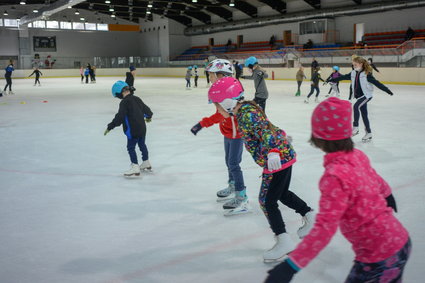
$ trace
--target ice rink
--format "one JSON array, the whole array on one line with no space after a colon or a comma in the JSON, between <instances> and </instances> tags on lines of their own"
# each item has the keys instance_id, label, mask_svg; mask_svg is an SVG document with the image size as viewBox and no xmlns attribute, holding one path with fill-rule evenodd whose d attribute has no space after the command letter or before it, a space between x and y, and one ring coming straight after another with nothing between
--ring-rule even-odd
<instances>
[{"instance_id":1,"label":"ice rink","mask_svg":"<svg viewBox=\"0 0 425 283\"><path fill-rule=\"evenodd\" d=\"M202 118L215 112L214 106L207 103L206 81L201 77L198 89L186 90L184 78L136 78L136 92L155 113L147 131L147 144L154 173L145 173L139 178L126 179L121 175L130 165L126 147L126 139L120 127L104 136L104 131L118 109L119 100L112 97L110 90L114 81L123 78L99 77L97 84L80 84L80 78L42 79L42 87L33 86L33 79L13 81L15 95L0 98L0 282L11 283L141 282L206 283L262 282L271 266L262 262L262 253L274 245L273 235L257 201L261 171L248 153L244 152L242 166L253 213L225 218L220 203L216 203L216 191L226 186L227 173L224 161L223 137L216 126L201 131L195 137L189 129ZM356 146L368 154L374 167L392 186L399 210L397 216L410 232L413 246L412 254L405 271L404 283L419 283L425 280L425 226L423 218L425 214L425 86L388 85L395 95L391 96L375 88L375 97L368 105L374 142L364 144L360 142L364 132L361 120L361 134L355 137ZM308 80L302 85L302 97L295 97L296 81L267 81L270 94L266 109L270 120L293 137L298 160L293 169L292 190L316 209L319 200L318 181L323 171L321 151L309 145L310 115L316 103L304 104L303 100L310 88ZM349 244L338 232L331 242L309 266L296 275L293 283L339 283L344 281L351 267L354 255ZM289 233L297 240L296 233L302 219L291 210L281 206ZM253 98L253 81L243 81L247 98ZM341 83L342 97L348 98L348 83ZM329 88L321 86L321 99Z\"/></svg>"}]
</instances>

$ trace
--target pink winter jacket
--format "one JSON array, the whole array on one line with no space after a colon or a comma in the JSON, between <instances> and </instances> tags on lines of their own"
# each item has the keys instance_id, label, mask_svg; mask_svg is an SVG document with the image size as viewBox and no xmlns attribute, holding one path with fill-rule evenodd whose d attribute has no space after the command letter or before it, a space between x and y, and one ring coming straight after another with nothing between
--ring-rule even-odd
<instances>
[{"instance_id":1,"label":"pink winter jacket","mask_svg":"<svg viewBox=\"0 0 425 283\"><path fill-rule=\"evenodd\" d=\"M381 261L390 257L400 250L406 243L408 239L408 233L399 221L393 215L392 208L388 207L385 198L391 194L391 188L376 172L371 166L368 158L362 151L355 149L351 152L336 152L325 155L324 160L325 171L320 181L321 198L319 204L319 209L313 229L288 257L300 268L305 267L330 241L339 226L342 233L351 244L356 256L356 260L365 263L372 263Z\"/></svg>"}]
</instances>

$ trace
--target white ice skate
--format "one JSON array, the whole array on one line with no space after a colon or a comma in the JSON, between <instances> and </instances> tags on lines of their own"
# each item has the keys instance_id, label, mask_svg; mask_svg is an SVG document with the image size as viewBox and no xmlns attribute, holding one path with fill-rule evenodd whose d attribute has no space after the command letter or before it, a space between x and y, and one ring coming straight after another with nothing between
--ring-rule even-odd
<instances>
[{"instance_id":1,"label":"white ice skate","mask_svg":"<svg viewBox=\"0 0 425 283\"><path fill-rule=\"evenodd\" d=\"M308 104L309 102L309 98L306 98L304 101L305 104Z\"/></svg>"},{"instance_id":2,"label":"white ice skate","mask_svg":"<svg viewBox=\"0 0 425 283\"><path fill-rule=\"evenodd\" d=\"M359 134L359 128L357 127L353 127L352 136L357 136L355 135Z\"/></svg>"},{"instance_id":3,"label":"white ice skate","mask_svg":"<svg viewBox=\"0 0 425 283\"><path fill-rule=\"evenodd\" d=\"M269 263L281 261L283 260L285 256L295 249L296 245L296 244L292 239L289 234L285 233L276 236L275 237L276 242L274 246L263 254L264 261L265 263Z\"/></svg>"},{"instance_id":4,"label":"white ice skate","mask_svg":"<svg viewBox=\"0 0 425 283\"><path fill-rule=\"evenodd\" d=\"M316 215L315 211L311 210L310 212L306 213L304 217L302 218L303 220L303 226L298 229L297 233L300 239L304 238L310 231L313 227L315 221L315 217Z\"/></svg>"},{"instance_id":5,"label":"white ice skate","mask_svg":"<svg viewBox=\"0 0 425 283\"><path fill-rule=\"evenodd\" d=\"M138 164L131 164L131 166L129 170L125 172L124 171L124 176L126 177L139 176L140 174L140 169Z\"/></svg>"},{"instance_id":6,"label":"white ice skate","mask_svg":"<svg viewBox=\"0 0 425 283\"><path fill-rule=\"evenodd\" d=\"M235 215L244 214L252 212L252 209L250 205L249 204L248 198L241 200L235 198L232 200L235 200L234 203L229 203L229 206L235 205L235 208L229 209L224 212L224 216L231 216Z\"/></svg>"},{"instance_id":7,"label":"white ice skate","mask_svg":"<svg viewBox=\"0 0 425 283\"><path fill-rule=\"evenodd\" d=\"M14 95L15 93L13 91L9 91L8 94L10 95Z\"/></svg>"},{"instance_id":8,"label":"white ice skate","mask_svg":"<svg viewBox=\"0 0 425 283\"><path fill-rule=\"evenodd\" d=\"M315 103L319 103L320 102L317 96L315 99Z\"/></svg>"},{"instance_id":9,"label":"white ice skate","mask_svg":"<svg viewBox=\"0 0 425 283\"><path fill-rule=\"evenodd\" d=\"M368 142L372 140L372 133L366 133L366 135L362 138L362 142Z\"/></svg>"},{"instance_id":10,"label":"white ice skate","mask_svg":"<svg viewBox=\"0 0 425 283\"><path fill-rule=\"evenodd\" d=\"M217 202L223 202L228 200L234 198L235 188L235 186L233 182L229 182L228 187L225 188L217 192Z\"/></svg>"},{"instance_id":11,"label":"white ice skate","mask_svg":"<svg viewBox=\"0 0 425 283\"><path fill-rule=\"evenodd\" d=\"M36 86L36 84L32 85L35 86Z\"/></svg>"},{"instance_id":12,"label":"white ice skate","mask_svg":"<svg viewBox=\"0 0 425 283\"><path fill-rule=\"evenodd\" d=\"M140 166L140 171L152 172L152 168L150 163L149 160L146 160L145 162L144 160Z\"/></svg>"}]
</instances>

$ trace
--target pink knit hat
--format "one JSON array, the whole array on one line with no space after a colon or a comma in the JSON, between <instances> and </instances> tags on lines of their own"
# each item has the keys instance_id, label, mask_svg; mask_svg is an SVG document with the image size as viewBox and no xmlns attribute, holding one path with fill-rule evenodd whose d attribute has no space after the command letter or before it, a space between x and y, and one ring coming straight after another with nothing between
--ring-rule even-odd
<instances>
[{"instance_id":1,"label":"pink knit hat","mask_svg":"<svg viewBox=\"0 0 425 283\"><path fill-rule=\"evenodd\" d=\"M334 97L332 97L325 100L318 105L313 112L311 120L312 130L312 135L316 138L327 140L338 140L350 138L352 134L352 108L350 102Z\"/></svg>"}]
</instances>

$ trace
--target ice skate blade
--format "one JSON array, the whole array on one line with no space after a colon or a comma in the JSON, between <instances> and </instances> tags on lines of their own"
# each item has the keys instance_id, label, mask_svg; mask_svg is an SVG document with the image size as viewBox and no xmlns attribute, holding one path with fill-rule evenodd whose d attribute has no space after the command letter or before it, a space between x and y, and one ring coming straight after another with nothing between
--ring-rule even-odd
<instances>
[{"instance_id":1,"label":"ice skate blade","mask_svg":"<svg viewBox=\"0 0 425 283\"><path fill-rule=\"evenodd\" d=\"M140 173L135 173L131 174L123 174L124 177L136 177L140 176Z\"/></svg>"},{"instance_id":2,"label":"ice skate blade","mask_svg":"<svg viewBox=\"0 0 425 283\"><path fill-rule=\"evenodd\" d=\"M250 208L245 208L243 209L231 209L226 211L223 215L227 217L232 216L239 215L243 214L252 213L252 209Z\"/></svg>"},{"instance_id":3,"label":"ice skate blade","mask_svg":"<svg viewBox=\"0 0 425 283\"><path fill-rule=\"evenodd\" d=\"M141 172L149 173L153 173L153 170L150 168L143 168L145 169L141 169Z\"/></svg>"},{"instance_id":4,"label":"ice skate blade","mask_svg":"<svg viewBox=\"0 0 425 283\"><path fill-rule=\"evenodd\" d=\"M370 139L362 139L363 144L364 143L368 143L372 141L372 138L368 138Z\"/></svg>"},{"instance_id":5,"label":"ice skate blade","mask_svg":"<svg viewBox=\"0 0 425 283\"><path fill-rule=\"evenodd\" d=\"M233 198L234 198L234 194L232 194L227 197L217 197L217 200L215 200L219 203L221 203L229 200Z\"/></svg>"}]
</instances>

